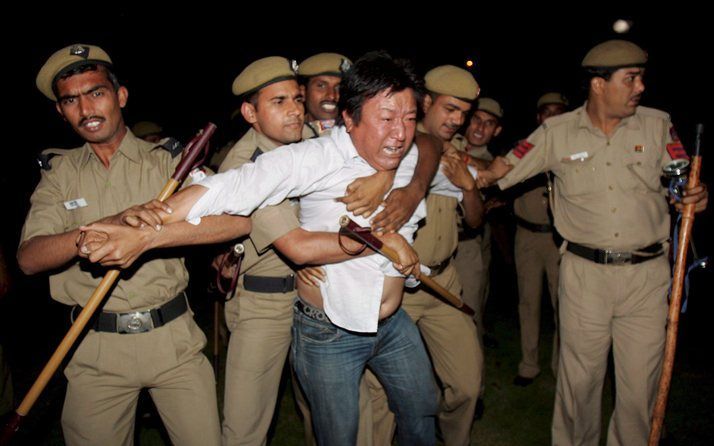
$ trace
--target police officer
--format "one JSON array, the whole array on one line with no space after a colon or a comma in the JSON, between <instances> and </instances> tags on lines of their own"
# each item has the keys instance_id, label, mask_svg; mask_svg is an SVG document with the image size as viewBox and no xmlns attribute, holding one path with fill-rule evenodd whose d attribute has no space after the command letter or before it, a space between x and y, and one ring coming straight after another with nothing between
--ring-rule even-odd
<instances>
[{"instance_id":1,"label":"police officer","mask_svg":"<svg viewBox=\"0 0 714 446\"><path fill-rule=\"evenodd\" d=\"M245 252L236 294L225 306L226 322L231 333L226 364L224 404L223 445L251 444L256 445L265 444L277 397L281 377L291 339L293 300L297 297L295 276L291 266L278 256L271 246L273 242L299 226L297 204L287 200L280 204L258 210L251 215L252 230L249 238L243 241ZM259 156L280 146L301 140L304 120L304 96L298 84L294 63L283 57L268 57L254 61L234 79L232 91L241 101L240 114L252 126L229 152L219 168L219 173L255 161Z\"/></svg>"},{"instance_id":2,"label":"police officer","mask_svg":"<svg viewBox=\"0 0 714 446\"><path fill-rule=\"evenodd\" d=\"M476 336L476 327L469 316L450 305L436 298L426 290L421 288L416 291L406 291L402 306L417 324L429 350L435 371L442 384L444 394L441 409L438 417L445 444L453 445L465 445L470 443L470 432L481 383L481 370L483 366L483 355ZM450 64L431 69L425 76L425 85L429 93L425 98L425 115L417 128L448 143L462 124L479 92L479 87L471 73ZM429 192L426 197L427 211L426 224L418 229L414 245L421 262L432 269L431 275L435 281L457 296L461 294L461 282L452 261L458 243L457 224L457 207L459 203L456 198ZM477 190L447 174L452 183L463 189L464 224L476 228L481 222L483 211L480 195ZM466 169L466 163L459 157L459 167ZM450 152L442 156L442 162L446 162Z\"/></svg>"},{"instance_id":3,"label":"police officer","mask_svg":"<svg viewBox=\"0 0 714 446\"><path fill-rule=\"evenodd\" d=\"M154 143L159 143L163 137L163 128L158 124L152 121L139 121L132 126L131 129L135 136L149 142Z\"/></svg>"},{"instance_id":4,"label":"police officer","mask_svg":"<svg viewBox=\"0 0 714 446\"><path fill-rule=\"evenodd\" d=\"M134 415L140 388L148 388L173 442L184 445L216 445L221 441L213 371L202 350L207 340L194 321L184 291L189 281L183 259L158 257L140 262L122 275L65 369L68 384L62 417L65 440L70 445L132 444ZM38 90L55 103L57 111L86 142L83 146L70 150L51 149L43 153L42 178L31 198L31 208L25 221L18 253L18 264L27 275L50 270L50 291L53 298L67 305L84 306L104 273L79 259L76 243L81 225L100 220L119 223L125 219L123 214L112 215L135 204L150 201L172 175L179 159L175 154L137 138L125 126L121 110L127 104L128 90L117 81L109 55L98 46L78 44L58 50L44 64L36 79ZM220 225L231 230L230 220L221 217L191 229L197 234L208 227L215 232ZM188 227L183 226L162 233L162 239ZM154 231L151 217L146 217L146 230Z\"/></svg>"},{"instance_id":5,"label":"police officer","mask_svg":"<svg viewBox=\"0 0 714 446\"><path fill-rule=\"evenodd\" d=\"M337 53L319 53L308 58L301 62L298 68L299 81L305 90L305 97L306 119L303 139L321 136L332 129L339 114L338 106L339 96L339 86L344 72L349 69L352 63L347 57Z\"/></svg>"},{"instance_id":6,"label":"police officer","mask_svg":"<svg viewBox=\"0 0 714 446\"><path fill-rule=\"evenodd\" d=\"M540 172L551 170L555 176L553 213L556 227L567 242L560 269L559 306L561 345L552 436L554 445L597 445L600 437L601 394L609 349L613 350L617 395L608 433L608 445L646 445L663 354L670 270L666 255L670 224L668 208L659 179L663 166L673 159L687 157L667 113L640 106L647 53L632 42L612 40L597 45L588 52L582 62L588 81L588 100L584 105L571 112L549 119L503 158L497 158L479 179L482 185L508 173L499 183L500 188L506 188ZM706 186L691 190L683 199L683 203L696 203L696 210L704 210L707 202Z\"/></svg>"},{"instance_id":7,"label":"police officer","mask_svg":"<svg viewBox=\"0 0 714 446\"><path fill-rule=\"evenodd\" d=\"M557 288L560 257L555 240L549 212L549 198L546 174L541 174L525 182L518 187L519 196L514 200L514 212L517 225L514 246L514 255L518 284L519 302L518 309L520 325L522 358L518 366L518 373L514 381L514 385L525 386L531 384L540 371L538 364L538 350L541 297L544 275L546 276L550 298L554 313L555 329L551 359L551 368L556 375L557 370L558 346ZM565 112L568 103L561 93L551 92L541 96L537 102L537 121L540 126L549 117L560 115Z\"/></svg>"}]
</instances>

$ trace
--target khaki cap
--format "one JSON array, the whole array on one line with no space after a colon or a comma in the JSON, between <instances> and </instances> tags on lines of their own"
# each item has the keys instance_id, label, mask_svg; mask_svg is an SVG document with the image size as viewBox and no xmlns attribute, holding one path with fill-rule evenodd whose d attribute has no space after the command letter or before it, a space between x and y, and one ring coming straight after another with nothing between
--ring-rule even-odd
<instances>
[{"instance_id":1,"label":"khaki cap","mask_svg":"<svg viewBox=\"0 0 714 446\"><path fill-rule=\"evenodd\" d=\"M445 65L434 68L425 74L425 83L426 89L433 93L452 96L469 102L475 100L478 96L480 91L480 87L471 73L461 68L451 65Z\"/></svg>"},{"instance_id":2,"label":"khaki cap","mask_svg":"<svg viewBox=\"0 0 714 446\"><path fill-rule=\"evenodd\" d=\"M484 111L500 119L503 118L504 111L500 104L495 100L491 98L483 97L478 99L476 110Z\"/></svg>"},{"instance_id":3,"label":"khaki cap","mask_svg":"<svg viewBox=\"0 0 714 446\"><path fill-rule=\"evenodd\" d=\"M337 53L319 53L308 58L301 62L298 69L298 75L308 77L322 75L329 75L341 77L352 65L352 61L347 57Z\"/></svg>"},{"instance_id":4,"label":"khaki cap","mask_svg":"<svg viewBox=\"0 0 714 446\"><path fill-rule=\"evenodd\" d=\"M154 122L150 121L139 121L133 125L131 129L133 134L138 137L142 138L148 135L156 134L160 134L163 130L161 126Z\"/></svg>"},{"instance_id":5,"label":"khaki cap","mask_svg":"<svg viewBox=\"0 0 714 446\"><path fill-rule=\"evenodd\" d=\"M234 95L238 96L251 94L270 84L282 81L296 78L297 64L283 57L273 56L260 59L255 61L246 67L234 80L232 86L232 91Z\"/></svg>"},{"instance_id":6,"label":"khaki cap","mask_svg":"<svg viewBox=\"0 0 714 446\"><path fill-rule=\"evenodd\" d=\"M568 100L561 93L555 92L548 92L540 97L537 102L537 110L542 106L550 104L559 104L563 105L567 107L569 104Z\"/></svg>"},{"instance_id":7,"label":"khaki cap","mask_svg":"<svg viewBox=\"0 0 714 446\"><path fill-rule=\"evenodd\" d=\"M52 88L56 79L63 74L73 69L84 65L99 64L111 66L112 62L108 54L98 46L82 44L75 44L66 47L52 54L42 67L39 72L36 78L36 86L45 96L54 101L57 100Z\"/></svg>"},{"instance_id":8,"label":"khaki cap","mask_svg":"<svg viewBox=\"0 0 714 446\"><path fill-rule=\"evenodd\" d=\"M581 65L584 67L605 68L617 68L644 65L647 62L648 56L646 52L634 43L628 41L614 39L598 44L589 51L584 58Z\"/></svg>"}]
</instances>

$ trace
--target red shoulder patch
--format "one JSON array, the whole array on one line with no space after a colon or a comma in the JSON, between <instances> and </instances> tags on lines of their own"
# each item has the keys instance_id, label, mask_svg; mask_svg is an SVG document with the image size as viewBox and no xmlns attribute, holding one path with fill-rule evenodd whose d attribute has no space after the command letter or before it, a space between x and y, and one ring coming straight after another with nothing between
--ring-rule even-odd
<instances>
[{"instance_id":1,"label":"red shoulder patch","mask_svg":"<svg viewBox=\"0 0 714 446\"><path fill-rule=\"evenodd\" d=\"M666 145L666 149L672 160L681 159L690 159L686 152L681 142L677 140L670 143Z\"/></svg>"},{"instance_id":2,"label":"red shoulder patch","mask_svg":"<svg viewBox=\"0 0 714 446\"><path fill-rule=\"evenodd\" d=\"M521 159L535 146L526 140L521 140L521 142L520 140L514 149L513 150L513 154L519 159Z\"/></svg>"}]
</instances>

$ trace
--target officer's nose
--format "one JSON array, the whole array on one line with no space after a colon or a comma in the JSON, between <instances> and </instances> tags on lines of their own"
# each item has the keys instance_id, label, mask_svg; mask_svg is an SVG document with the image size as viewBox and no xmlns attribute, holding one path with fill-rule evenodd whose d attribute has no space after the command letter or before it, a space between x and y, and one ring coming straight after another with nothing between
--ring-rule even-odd
<instances>
[{"instance_id":1,"label":"officer's nose","mask_svg":"<svg viewBox=\"0 0 714 446\"><path fill-rule=\"evenodd\" d=\"M327 100L335 102L337 101L339 97L338 92L336 87L332 86L328 87L327 88L325 98Z\"/></svg>"},{"instance_id":2,"label":"officer's nose","mask_svg":"<svg viewBox=\"0 0 714 446\"><path fill-rule=\"evenodd\" d=\"M644 92L645 88L644 80L640 77L638 75L635 79L635 90L636 94L640 94Z\"/></svg>"},{"instance_id":3,"label":"officer's nose","mask_svg":"<svg viewBox=\"0 0 714 446\"><path fill-rule=\"evenodd\" d=\"M80 114L81 117L87 117L91 116L93 112L93 107L92 109L91 103L88 99L82 96L78 96L78 107Z\"/></svg>"}]
</instances>

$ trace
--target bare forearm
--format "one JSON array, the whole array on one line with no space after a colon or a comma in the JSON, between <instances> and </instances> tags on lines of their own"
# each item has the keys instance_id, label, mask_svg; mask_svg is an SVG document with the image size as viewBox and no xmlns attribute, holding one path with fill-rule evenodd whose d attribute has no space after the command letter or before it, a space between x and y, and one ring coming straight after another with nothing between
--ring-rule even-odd
<instances>
[{"instance_id":1,"label":"bare forearm","mask_svg":"<svg viewBox=\"0 0 714 446\"><path fill-rule=\"evenodd\" d=\"M197 185L193 185L179 191L166 200L166 204L173 210L171 214L161 212L161 217L165 225L166 224L180 222L186 219L186 218L193 205L209 190L204 187Z\"/></svg>"},{"instance_id":2,"label":"bare forearm","mask_svg":"<svg viewBox=\"0 0 714 446\"><path fill-rule=\"evenodd\" d=\"M17 256L18 264L23 273L30 275L46 271L63 266L77 256L76 241L80 231L76 229L62 234L40 236L36 236L22 243L18 250Z\"/></svg>"},{"instance_id":3,"label":"bare forearm","mask_svg":"<svg viewBox=\"0 0 714 446\"><path fill-rule=\"evenodd\" d=\"M251 222L250 218L245 217L224 215L222 216L203 217L200 224L194 225L184 221L180 221L166 225L161 230L157 232L148 249L163 248L192 245L218 243L234 239L249 234L251 229Z\"/></svg>"},{"instance_id":4,"label":"bare forearm","mask_svg":"<svg viewBox=\"0 0 714 446\"><path fill-rule=\"evenodd\" d=\"M274 242L273 246L297 265L320 265L340 262L357 257L346 252L339 246L337 233L321 232L311 232L298 228L289 232ZM362 244L342 235L341 240L344 247L351 252L355 252L362 248ZM374 252L366 248L360 255L368 255Z\"/></svg>"},{"instance_id":5,"label":"bare forearm","mask_svg":"<svg viewBox=\"0 0 714 446\"><path fill-rule=\"evenodd\" d=\"M472 228L477 228L483 223L484 207L480 192L475 188L469 191L464 190L463 206L464 208L464 220L467 225Z\"/></svg>"}]
</instances>

